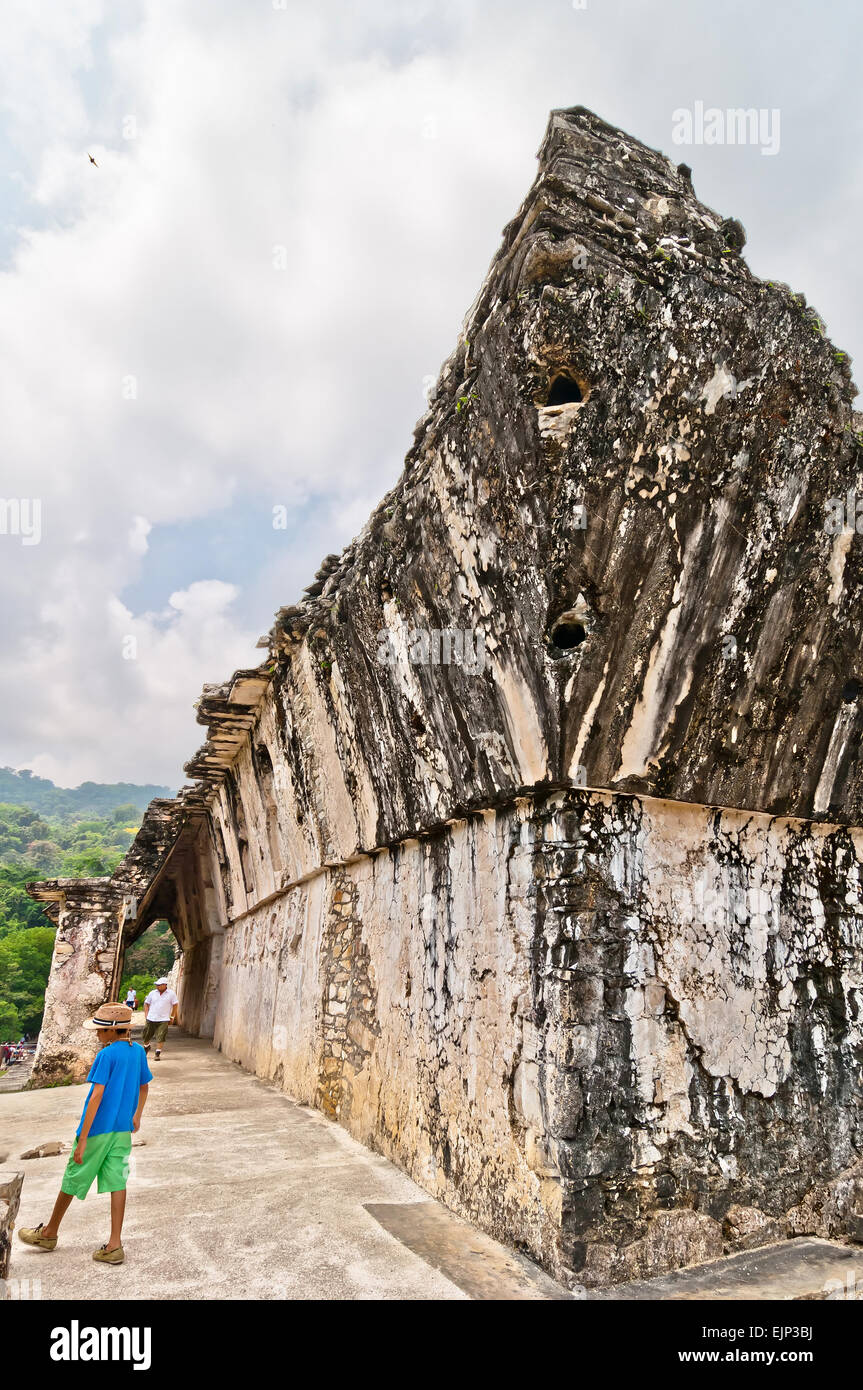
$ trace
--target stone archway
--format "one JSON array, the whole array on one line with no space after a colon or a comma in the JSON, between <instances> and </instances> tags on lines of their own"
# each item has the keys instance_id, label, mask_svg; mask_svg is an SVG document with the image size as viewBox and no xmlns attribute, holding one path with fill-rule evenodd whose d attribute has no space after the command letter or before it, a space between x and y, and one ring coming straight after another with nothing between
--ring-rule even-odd
<instances>
[{"instance_id":1,"label":"stone archway","mask_svg":"<svg viewBox=\"0 0 863 1390\"><path fill-rule=\"evenodd\" d=\"M126 951L159 919L167 920L181 953L175 966L181 1018L187 1031L200 1036L213 1037L221 962L221 939L225 914L219 867L213 855L201 855L201 845L211 845L209 831L193 793L176 801L151 803L147 821L120 869L111 878L53 880L27 885L31 896L44 904L46 913L58 929L45 999L45 1011L32 1076L32 1085L50 1085L62 1080L84 1080L95 1054L95 1040L83 1025L104 1002L118 999Z\"/></svg>"},{"instance_id":2,"label":"stone archway","mask_svg":"<svg viewBox=\"0 0 863 1390\"><path fill-rule=\"evenodd\" d=\"M172 922L162 914L148 914L147 922L139 923L133 935L125 929L119 956L114 992L119 1003L125 1001L127 985L135 980L153 982L161 976L172 977L176 975L182 947L178 934ZM137 987L139 1006L143 996L140 983Z\"/></svg>"}]
</instances>

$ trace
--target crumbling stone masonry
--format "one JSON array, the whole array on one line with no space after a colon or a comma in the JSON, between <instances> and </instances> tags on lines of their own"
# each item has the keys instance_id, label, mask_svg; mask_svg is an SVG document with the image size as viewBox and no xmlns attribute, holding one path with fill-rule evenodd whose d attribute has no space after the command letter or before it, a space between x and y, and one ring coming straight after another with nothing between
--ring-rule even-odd
<instances>
[{"instance_id":1,"label":"crumbling stone masonry","mask_svg":"<svg viewBox=\"0 0 863 1390\"><path fill-rule=\"evenodd\" d=\"M792 1233L845 1234L863 1208L863 1040L861 1036L863 785L859 747L863 715L861 546L851 524L825 528L836 501L861 488L862 434L848 363L800 295L753 277L742 258L744 230L696 201L688 171L579 109L552 113L533 188L510 226L419 425L401 479L343 554L328 557L299 604L279 611L260 666L204 690L197 712L208 739L185 769L195 785L150 809L131 853L109 881L39 885L60 926L35 1076L79 1075L90 1054L79 1021L119 983L123 951L157 916L169 919L182 950L179 987L184 1024L245 1066L317 1106L490 1233L529 1250L558 1275L594 1285L638 1277ZM431 633L467 632L483 660L429 659Z\"/></svg>"},{"instance_id":2,"label":"crumbling stone masonry","mask_svg":"<svg viewBox=\"0 0 863 1390\"><path fill-rule=\"evenodd\" d=\"M19 1208L24 1174L7 1168L0 1168L0 1301L6 1301L6 1282L9 1270L11 1245Z\"/></svg>"}]
</instances>

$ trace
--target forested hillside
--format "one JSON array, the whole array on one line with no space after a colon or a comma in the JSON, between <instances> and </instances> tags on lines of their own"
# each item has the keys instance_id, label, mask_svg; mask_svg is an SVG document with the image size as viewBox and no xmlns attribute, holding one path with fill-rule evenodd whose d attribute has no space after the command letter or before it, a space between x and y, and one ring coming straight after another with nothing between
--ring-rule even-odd
<instances>
[{"instance_id":1,"label":"forested hillside","mask_svg":"<svg viewBox=\"0 0 863 1390\"><path fill-rule=\"evenodd\" d=\"M75 788L56 787L50 780L38 777L28 770L18 771L5 767L0 769L0 803L8 803L28 808L47 815L108 817L119 807L133 806L137 812L143 812L150 800L159 797L168 797L174 794L170 788L157 785L83 783Z\"/></svg>"},{"instance_id":2,"label":"forested hillside","mask_svg":"<svg viewBox=\"0 0 863 1390\"><path fill-rule=\"evenodd\" d=\"M28 790L36 783L34 800L49 804L53 796L78 798L78 805L52 814L31 804L0 803L0 1042L38 1032L53 948L54 928L40 906L26 895L24 883L37 879L60 877L93 877L109 875L121 859L141 823L141 807L132 799L119 796L123 790L140 794L163 793L166 789L86 784L70 792L41 779L30 779L5 769L0 772L0 787L8 788L10 775ZM146 943L130 952L129 970L168 969L173 958L171 935L155 949L147 933ZM104 815L95 815L92 808L101 804L113 807Z\"/></svg>"}]
</instances>

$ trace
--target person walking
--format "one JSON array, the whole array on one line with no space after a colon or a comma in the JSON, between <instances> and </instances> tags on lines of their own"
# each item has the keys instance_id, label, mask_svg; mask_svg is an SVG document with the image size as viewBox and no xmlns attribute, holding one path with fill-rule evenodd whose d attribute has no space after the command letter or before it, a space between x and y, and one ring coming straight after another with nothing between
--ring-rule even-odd
<instances>
[{"instance_id":1,"label":"person walking","mask_svg":"<svg viewBox=\"0 0 863 1390\"><path fill-rule=\"evenodd\" d=\"M134 1012L137 1006L137 995L136 990L132 987L128 988L125 1002L127 1007L131 1008Z\"/></svg>"},{"instance_id":2,"label":"person walking","mask_svg":"<svg viewBox=\"0 0 863 1390\"><path fill-rule=\"evenodd\" d=\"M178 999L174 991L169 988L167 977L162 977L157 980L154 988L146 997L144 1003L145 1024L142 1039L145 1052L149 1053L152 1039L155 1035L155 1061L160 1060L169 1025L177 1022Z\"/></svg>"},{"instance_id":3,"label":"person walking","mask_svg":"<svg viewBox=\"0 0 863 1390\"><path fill-rule=\"evenodd\" d=\"M76 1134L76 1143L68 1161L50 1219L34 1228L19 1227L19 1239L24 1243L52 1252L56 1248L60 1224L74 1197L84 1199L95 1179L99 1193L110 1192L111 1232L108 1241L92 1254L94 1260L108 1264L123 1264L125 1257L121 1238L125 1206L132 1132L138 1132L152 1077L143 1047L131 1041L131 1010L120 1004L106 1004L83 1027L98 1031L101 1048L86 1078L91 1084Z\"/></svg>"}]
</instances>

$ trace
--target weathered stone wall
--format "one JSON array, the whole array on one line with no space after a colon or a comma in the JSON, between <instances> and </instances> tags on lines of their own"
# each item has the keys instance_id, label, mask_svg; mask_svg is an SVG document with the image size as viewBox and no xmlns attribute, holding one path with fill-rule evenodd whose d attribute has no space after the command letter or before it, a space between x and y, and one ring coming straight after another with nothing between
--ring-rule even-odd
<instances>
[{"instance_id":1,"label":"weathered stone wall","mask_svg":"<svg viewBox=\"0 0 863 1390\"><path fill-rule=\"evenodd\" d=\"M863 1157L861 993L863 986L863 835L845 830L630 797L571 792L472 817L424 837L315 875L227 929L216 1040L226 1054L336 1118L361 1140L394 1158L431 1192L500 1237L523 1245L555 1269L591 1283L634 1277L797 1229L839 1233L863 1186L837 1208L831 1185Z\"/></svg>"},{"instance_id":2,"label":"weathered stone wall","mask_svg":"<svg viewBox=\"0 0 863 1390\"><path fill-rule=\"evenodd\" d=\"M531 836L519 816L487 814L449 827L436 836L389 849L315 876L227 931L216 1041L224 1052L260 1074L277 1078L290 1093L322 1108L364 1142L392 1156L430 1190L472 1214L486 1226L551 1254L554 1246L552 1212L557 1199L526 1161L510 1122L512 1072L520 1049L521 1013L530 1010L530 962L534 930Z\"/></svg>"},{"instance_id":3,"label":"weathered stone wall","mask_svg":"<svg viewBox=\"0 0 863 1390\"><path fill-rule=\"evenodd\" d=\"M45 1013L29 1085L38 1086L69 1078L78 1081L85 1079L97 1051L96 1039L82 1026L112 993L117 963L118 941L123 913L123 892L101 880L76 880L41 885L41 896L51 902L57 927L51 970L45 996Z\"/></svg>"},{"instance_id":4,"label":"weathered stone wall","mask_svg":"<svg viewBox=\"0 0 863 1390\"><path fill-rule=\"evenodd\" d=\"M5 1282L8 1276L12 1238L17 1218L24 1175L7 1168L0 1168L0 1301L5 1301L6 1293Z\"/></svg>"}]
</instances>

